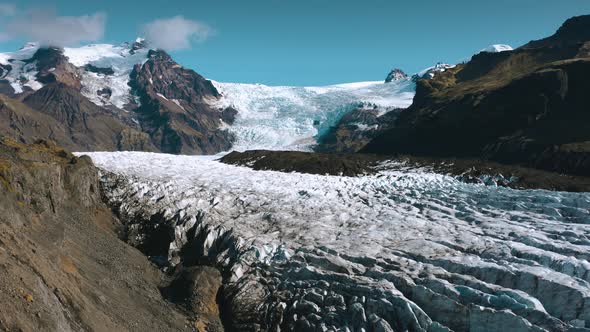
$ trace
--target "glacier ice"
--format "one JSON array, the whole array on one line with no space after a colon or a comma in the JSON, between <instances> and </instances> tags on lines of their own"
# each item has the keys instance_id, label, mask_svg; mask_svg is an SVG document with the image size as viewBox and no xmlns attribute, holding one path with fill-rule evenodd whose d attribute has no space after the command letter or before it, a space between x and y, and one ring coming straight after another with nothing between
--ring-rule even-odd
<instances>
[{"instance_id":1,"label":"glacier ice","mask_svg":"<svg viewBox=\"0 0 590 332\"><path fill-rule=\"evenodd\" d=\"M223 96L216 106L220 108L233 107L238 110L236 121L229 129L237 138L233 148L240 151L251 149L275 149L306 150L315 142L314 137L323 134L347 112L359 107L377 107L384 111L394 108L406 108L412 103L415 87L414 82L407 79L386 84L381 81L375 82L361 82L318 87L269 86L258 84L225 83L213 81L213 83Z\"/></svg>"},{"instance_id":2,"label":"glacier ice","mask_svg":"<svg viewBox=\"0 0 590 332\"><path fill-rule=\"evenodd\" d=\"M227 296L233 317L244 324L257 324L271 330L341 330L476 331L566 331L590 326L590 194L511 189L463 183L451 177L420 170L383 170L376 174L354 178L254 170L220 163L212 156L182 156L132 152L87 153L102 170L104 193L126 223L149 223L157 220L169 226L174 235L167 254L169 262L175 265L195 256L202 257L224 271Z\"/></svg>"}]
</instances>

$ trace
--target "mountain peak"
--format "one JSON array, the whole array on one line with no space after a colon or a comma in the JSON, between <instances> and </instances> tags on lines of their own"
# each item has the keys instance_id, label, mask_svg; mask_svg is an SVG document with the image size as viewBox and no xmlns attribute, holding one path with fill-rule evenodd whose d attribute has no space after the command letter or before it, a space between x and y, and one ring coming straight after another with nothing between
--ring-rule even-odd
<instances>
[{"instance_id":1,"label":"mountain peak","mask_svg":"<svg viewBox=\"0 0 590 332\"><path fill-rule=\"evenodd\" d=\"M385 83L389 83L389 82L402 80L408 78L408 75L403 71L401 69L395 68L388 74L385 80Z\"/></svg>"},{"instance_id":2,"label":"mountain peak","mask_svg":"<svg viewBox=\"0 0 590 332\"><path fill-rule=\"evenodd\" d=\"M574 17L573 17L565 21L555 34L549 37L540 40L532 41L520 48L524 49L547 47L563 47L569 45L587 42L590 38L590 15L583 15Z\"/></svg>"},{"instance_id":3,"label":"mountain peak","mask_svg":"<svg viewBox=\"0 0 590 332\"><path fill-rule=\"evenodd\" d=\"M140 37L139 36L131 46L130 53L133 54L134 54L138 51L147 47L147 43L145 39Z\"/></svg>"}]
</instances>

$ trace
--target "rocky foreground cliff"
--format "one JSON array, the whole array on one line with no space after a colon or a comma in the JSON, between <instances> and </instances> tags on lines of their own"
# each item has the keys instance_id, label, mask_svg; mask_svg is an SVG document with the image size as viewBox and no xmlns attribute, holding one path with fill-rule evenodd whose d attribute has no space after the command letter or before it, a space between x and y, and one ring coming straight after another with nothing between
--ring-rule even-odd
<instances>
[{"instance_id":1,"label":"rocky foreground cliff","mask_svg":"<svg viewBox=\"0 0 590 332\"><path fill-rule=\"evenodd\" d=\"M221 329L216 304L216 281L221 279L216 271L197 269L185 277L188 286L199 279L199 286L192 287L199 292L199 302L183 299L176 304L163 298L171 296L167 291L172 283L139 251L119 240L118 233L123 230L122 225L102 201L98 172L88 157L78 158L52 144L41 142L31 145L24 145L8 139L1 139L0 147L0 331L191 331L208 326L211 331Z\"/></svg>"}]
</instances>

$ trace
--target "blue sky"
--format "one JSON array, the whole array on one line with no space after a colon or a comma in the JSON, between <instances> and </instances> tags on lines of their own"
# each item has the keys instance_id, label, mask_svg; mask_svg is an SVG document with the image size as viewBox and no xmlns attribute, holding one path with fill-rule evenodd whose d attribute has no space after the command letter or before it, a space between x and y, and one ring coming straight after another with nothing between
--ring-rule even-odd
<instances>
[{"instance_id":1,"label":"blue sky","mask_svg":"<svg viewBox=\"0 0 590 332\"><path fill-rule=\"evenodd\" d=\"M388 0L340 1L318 0L228 0L208 1L168 0L164 1L114 0L91 1L81 0L12 0L20 13L35 8L53 8L58 16L76 16L104 12L106 16L105 34L101 41L111 43L133 40L139 33L142 25L157 19L181 15L188 20L195 20L212 29L207 40L193 43L190 49L171 51L177 61L209 78L221 81L262 83L273 85L319 85L347 82L383 79L391 68L398 67L410 74L439 61L454 63L467 58L475 52L491 44L504 43L515 46L552 34L565 19L575 15L590 14L590 0L505 0L487 1L459 0L451 1L429 0L400 1ZM25 41L23 36L0 42L0 52L18 48ZM0 17L0 30L3 20L18 19ZM0 0L4 4L12 1Z\"/></svg>"}]
</instances>

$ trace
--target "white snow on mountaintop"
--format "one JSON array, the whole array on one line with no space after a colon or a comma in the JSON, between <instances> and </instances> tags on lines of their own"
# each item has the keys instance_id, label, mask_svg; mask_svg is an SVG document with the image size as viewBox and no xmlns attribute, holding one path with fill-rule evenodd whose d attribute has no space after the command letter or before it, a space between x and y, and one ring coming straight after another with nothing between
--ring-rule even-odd
<instances>
[{"instance_id":1,"label":"white snow on mountaintop","mask_svg":"<svg viewBox=\"0 0 590 332\"><path fill-rule=\"evenodd\" d=\"M413 77L430 79L434 78L435 74L440 72L444 72L448 69L453 69L456 65L449 64L443 63L438 63L434 66L426 68L414 75L415 76Z\"/></svg>"},{"instance_id":2,"label":"white snow on mountaintop","mask_svg":"<svg viewBox=\"0 0 590 332\"><path fill-rule=\"evenodd\" d=\"M496 45L491 45L484 49L479 52L497 53L507 51L512 51L513 49L510 45L502 44L494 44Z\"/></svg>"},{"instance_id":3,"label":"white snow on mountaintop","mask_svg":"<svg viewBox=\"0 0 590 332\"><path fill-rule=\"evenodd\" d=\"M122 109L131 99L130 89L128 85L129 76L135 64L141 64L147 61L147 49L140 49L131 54L129 44L123 44L119 46L107 44L93 44L84 46L64 48L64 54L72 65L81 68L88 64L103 68L111 67L114 71L113 75L98 74L87 71L82 71L82 94L99 106L112 105ZM0 64L9 65L13 68L2 79L9 81L16 94L24 92L25 85L34 90L42 89L42 84L36 80L37 71L35 62L28 62L39 48L38 43L29 43L16 52L0 53ZM109 101L98 96L97 91L108 87L113 92Z\"/></svg>"},{"instance_id":4,"label":"white snow on mountaintop","mask_svg":"<svg viewBox=\"0 0 590 332\"><path fill-rule=\"evenodd\" d=\"M237 121L228 129L238 137L233 149L240 150L263 148L268 149L287 149L304 150L309 148L309 144L313 142L313 137L323 133L336 123L343 114L353 109L361 107L378 107L382 110L390 108L406 108L412 103L415 88L414 83L409 80L405 80L386 84L381 81L371 82L359 82L317 87L271 86L258 84L225 83L213 81L214 85L223 96L217 104L219 108L232 107L238 110Z\"/></svg>"},{"instance_id":5,"label":"white snow on mountaintop","mask_svg":"<svg viewBox=\"0 0 590 332\"><path fill-rule=\"evenodd\" d=\"M24 92L24 86L29 87L34 90L39 90L42 86L42 84L36 81L37 70L36 69L36 62L27 63L26 60L31 59L39 47L37 43L28 43L16 52L12 52L0 53L0 64L5 65L9 65L13 68L7 73L0 77L0 79L7 80L17 94Z\"/></svg>"},{"instance_id":6,"label":"white snow on mountaintop","mask_svg":"<svg viewBox=\"0 0 590 332\"><path fill-rule=\"evenodd\" d=\"M140 49L131 54L129 45L125 44L118 46L107 44L95 44L74 48L64 48L64 54L72 64L78 67L82 67L86 65L91 65L101 68L112 68L115 74L111 75L99 74L88 71L84 71L82 75L82 94L99 106L103 106L111 104L121 109L132 100L131 89L128 84L130 79L130 74L136 64L144 64L147 60L148 49ZM106 88L110 89L112 92L110 99L105 99L99 96L96 92Z\"/></svg>"}]
</instances>

